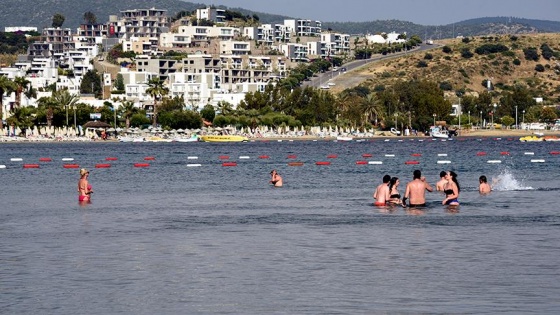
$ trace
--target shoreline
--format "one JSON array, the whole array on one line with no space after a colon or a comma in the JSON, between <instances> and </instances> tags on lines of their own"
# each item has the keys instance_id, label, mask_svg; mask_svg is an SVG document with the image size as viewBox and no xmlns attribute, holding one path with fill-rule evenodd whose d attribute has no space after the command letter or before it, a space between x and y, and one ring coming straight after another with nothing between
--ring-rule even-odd
<instances>
[{"instance_id":1,"label":"shoreline","mask_svg":"<svg viewBox=\"0 0 560 315\"><path fill-rule=\"evenodd\" d=\"M560 131L556 130L485 130L461 130L457 136L450 139L467 138L518 138L531 135L544 136L560 136ZM96 143L119 142L119 139L109 139L105 140L97 139L94 140L81 138L54 139L44 138L28 139L19 137L7 136L0 136L0 143L45 143L92 142ZM281 135L277 135L262 137L248 137L249 142L284 141L335 141L338 137L332 136L304 135L303 136L289 135ZM382 131L370 136L354 136L351 141L361 140L384 139L430 139L433 137L422 135L400 136L394 135L387 131ZM337 140L341 142L345 142L349 140Z\"/></svg>"}]
</instances>

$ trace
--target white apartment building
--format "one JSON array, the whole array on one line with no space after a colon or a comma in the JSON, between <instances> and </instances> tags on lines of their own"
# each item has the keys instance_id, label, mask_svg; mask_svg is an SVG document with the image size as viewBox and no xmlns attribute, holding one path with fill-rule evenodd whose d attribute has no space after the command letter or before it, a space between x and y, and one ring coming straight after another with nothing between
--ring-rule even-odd
<instances>
[{"instance_id":1,"label":"white apartment building","mask_svg":"<svg viewBox=\"0 0 560 315\"><path fill-rule=\"evenodd\" d=\"M243 41L221 41L220 44L220 54L231 55L250 55L251 53L251 42Z\"/></svg>"},{"instance_id":2,"label":"white apartment building","mask_svg":"<svg viewBox=\"0 0 560 315\"><path fill-rule=\"evenodd\" d=\"M149 87L147 83L153 78L157 76L156 73L133 71L130 71L126 68L122 68L120 72L122 76L125 87L125 92L124 96L127 100L137 102L149 102L154 100L145 92Z\"/></svg>"},{"instance_id":3,"label":"white apartment building","mask_svg":"<svg viewBox=\"0 0 560 315\"><path fill-rule=\"evenodd\" d=\"M167 16L167 10L163 10L154 8L148 9L137 9L120 11L121 16L117 21L113 23L115 34L122 39L129 39L133 37L143 37L154 38L158 40L161 33L169 31L169 19ZM110 16L110 20L112 21L116 20L114 16Z\"/></svg>"},{"instance_id":4,"label":"white apartment building","mask_svg":"<svg viewBox=\"0 0 560 315\"><path fill-rule=\"evenodd\" d=\"M218 23L224 22L225 20L225 11L224 9L212 8L207 8L203 9L197 9L196 12L196 16L198 20L202 20L203 19L211 21Z\"/></svg>"},{"instance_id":5,"label":"white apartment building","mask_svg":"<svg viewBox=\"0 0 560 315\"><path fill-rule=\"evenodd\" d=\"M157 53L158 49L158 44L159 38L147 37L131 37L130 39L121 41L123 52L127 52L131 51L139 55L153 55Z\"/></svg>"},{"instance_id":6,"label":"white apartment building","mask_svg":"<svg viewBox=\"0 0 560 315\"><path fill-rule=\"evenodd\" d=\"M235 38L240 32L239 28L229 27L207 26L180 26L176 34L189 37L191 42L191 47L196 46L201 46L201 44L207 44L210 39L217 39L223 41L235 40Z\"/></svg>"},{"instance_id":7,"label":"white apartment building","mask_svg":"<svg viewBox=\"0 0 560 315\"><path fill-rule=\"evenodd\" d=\"M330 33L321 33L321 43L324 44L322 48L321 55L325 57L328 56L350 54L350 34Z\"/></svg>"},{"instance_id":8,"label":"white apartment building","mask_svg":"<svg viewBox=\"0 0 560 315\"><path fill-rule=\"evenodd\" d=\"M255 40L260 43L271 46L278 43L285 43L289 42L292 38L292 29L286 25L280 24L264 24L258 27L243 27L241 31L241 35L251 40Z\"/></svg>"},{"instance_id":9,"label":"white apartment building","mask_svg":"<svg viewBox=\"0 0 560 315\"><path fill-rule=\"evenodd\" d=\"M186 108L191 109L201 109L211 101L213 94L219 91L219 77L212 73L198 73L178 72L169 75L169 83L170 97L175 97L182 96L184 99Z\"/></svg>"},{"instance_id":10,"label":"white apartment building","mask_svg":"<svg viewBox=\"0 0 560 315\"><path fill-rule=\"evenodd\" d=\"M186 48L190 47L192 43L191 36L182 34L174 33L162 33L160 36L159 43L160 47L165 48L171 48L169 49L178 48L176 49Z\"/></svg>"},{"instance_id":11,"label":"white apartment building","mask_svg":"<svg viewBox=\"0 0 560 315\"><path fill-rule=\"evenodd\" d=\"M284 21L284 25L290 28L296 37L308 36L315 37L313 36L320 37L322 29L322 22L318 21L298 19L288 19Z\"/></svg>"},{"instance_id":12,"label":"white apartment building","mask_svg":"<svg viewBox=\"0 0 560 315\"><path fill-rule=\"evenodd\" d=\"M309 60L308 46L305 44L299 44L290 43L286 44L280 45L280 50L284 55L287 58L291 61L296 62L308 62Z\"/></svg>"}]
</instances>

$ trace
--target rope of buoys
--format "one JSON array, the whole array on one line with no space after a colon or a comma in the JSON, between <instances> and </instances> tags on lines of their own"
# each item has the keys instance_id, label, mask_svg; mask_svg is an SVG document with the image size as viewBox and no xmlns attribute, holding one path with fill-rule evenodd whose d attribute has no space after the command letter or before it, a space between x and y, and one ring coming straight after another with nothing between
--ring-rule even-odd
<instances>
[{"instance_id":1,"label":"rope of buoys","mask_svg":"<svg viewBox=\"0 0 560 315\"><path fill-rule=\"evenodd\" d=\"M63 168L72 169L79 168L79 165L77 164L63 164Z\"/></svg>"},{"instance_id":2,"label":"rope of buoys","mask_svg":"<svg viewBox=\"0 0 560 315\"><path fill-rule=\"evenodd\" d=\"M43 157L38 159L40 160L38 161L43 162L52 162L52 159L51 158Z\"/></svg>"},{"instance_id":3,"label":"rope of buoys","mask_svg":"<svg viewBox=\"0 0 560 315\"><path fill-rule=\"evenodd\" d=\"M271 158L267 155L261 155L260 154L259 159L268 159Z\"/></svg>"},{"instance_id":4,"label":"rope of buoys","mask_svg":"<svg viewBox=\"0 0 560 315\"><path fill-rule=\"evenodd\" d=\"M228 160L229 158L229 156L223 155L219 156L219 159L222 160Z\"/></svg>"},{"instance_id":5,"label":"rope of buoys","mask_svg":"<svg viewBox=\"0 0 560 315\"><path fill-rule=\"evenodd\" d=\"M287 158L290 159L294 159L298 157L295 155L288 155Z\"/></svg>"},{"instance_id":6,"label":"rope of buoys","mask_svg":"<svg viewBox=\"0 0 560 315\"><path fill-rule=\"evenodd\" d=\"M364 153L366 154L362 154L362 157L366 158L374 156L372 154Z\"/></svg>"},{"instance_id":7,"label":"rope of buoys","mask_svg":"<svg viewBox=\"0 0 560 315\"><path fill-rule=\"evenodd\" d=\"M235 162L223 162L222 165L224 167L230 167L237 166L237 163Z\"/></svg>"},{"instance_id":8,"label":"rope of buoys","mask_svg":"<svg viewBox=\"0 0 560 315\"><path fill-rule=\"evenodd\" d=\"M338 157L336 154L330 154L326 156L328 157L326 158L333 159L334 159Z\"/></svg>"},{"instance_id":9,"label":"rope of buoys","mask_svg":"<svg viewBox=\"0 0 560 315\"><path fill-rule=\"evenodd\" d=\"M367 161L363 161L359 160L361 161L356 161L356 165L366 165L369 163Z\"/></svg>"},{"instance_id":10,"label":"rope of buoys","mask_svg":"<svg viewBox=\"0 0 560 315\"><path fill-rule=\"evenodd\" d=\"M485 152L478 152L477 151L476 156L485 156L488 154Z\"/></svg>"},{"instance_id":11,"label":"rope of buoys","mask_svg":"<svg viewBox=\"0 0 560 315\"><path fill-rule=\"evenodd\" d=\"M414 165L419 164L419 161L413 160L408 160L410 161L405 161L405 164L410 165Z\"/></svg>"},{"instance_id":12,"label":"rope of buoys","mask_svg":"<svg viewBox=\"0 0 560 315\"><path fill-rule=\"evenodd\" d=\"M149 157L145 157L144 160L149 161L155 160L155 157L151 156L147 156Z\"/></svg>"},{"instance_id":13,"label":"rope of buoys","mask_svg":"<svg viewBox=\"0 0 560 315\"><path fill-rule=\"evenodd\" d=\"M38 164L23 164L23 168L27 169L32 168L40 168L40 165Z\"/></svg>"},{"instance_id":14,"label":"rope of buoys","mask_svg":"<svg viewBox=\"0 0 560 315\"><path fill-rule=\"evenodd\" d=\"M331 163L332 162L324 161L318 161L314 164L319 165L330 165Z\"/></svg>"},{"instance_id":15,"label":"rope of buoys","mask_svg":"<svg viewBox=\"0 0 560 315\"><path fill-rule=\"evenodd\" d=\"M95 167L96 168L110 168L111 166L111 164L101 163L100 164L96 164Z\"/></svg>"},{"instance_id":16,"label":"rope of buoys","mask_svg":"<svg viewBox=\"0 0 560 315\"><path fill-rule=\"evenodd\" d=\"M148 163L134 163L134 167L140 168L141 167L148 167L151 165Z\"/></svg>"},{"instance_id":17,"label":"rope of buoys","mask_svg":"<svg viewBox=\"0 0 560 315\"><path fill-rule=\"evenodd\" d=\"M116 157L108 157L104 160L109 161L116 161L119 159Z\"/></svg>"},{"instance_id":18,"label":"rope of buoys","mask_svg":"<svg viewBox=\"0 0 560 315\"><path fill-rule=\"evenodd\" d=\"M288 166L302 166L305 164L302 162L290 162L289 161Z\"/></svg>"}]
</instances>

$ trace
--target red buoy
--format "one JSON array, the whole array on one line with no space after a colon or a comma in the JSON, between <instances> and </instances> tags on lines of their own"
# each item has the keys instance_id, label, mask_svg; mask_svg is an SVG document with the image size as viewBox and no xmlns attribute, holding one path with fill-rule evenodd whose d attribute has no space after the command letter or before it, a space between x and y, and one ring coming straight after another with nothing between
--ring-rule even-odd
<instances>
[{"instance_id":1,"label":"red buoy","mask_svg":"<svg viewBox=\"0 0 560 315\"><path fill-rule=\"evenodd\" d=\"M288 166L302 166L305 164L302 162L290 162L289 161Z\"/></svg>"},{"instance_id":2,"label":"red buoy","mask_svg":"<svg viewBox=\"0 0 560 315\"><path fill-rule=\"evenodd\" d=\"M64 163L63 168L72 169L79 168L79 165L77 164L65 164Z\"/></svg>"},{"instance_id":3,"label":"red buoy","mask_svg":"<svg viewBox=\"0 0 560 315\"><path fill-rule=\"evenodd\" d=\"M330 165L331 163L332 162L324 161L319 161L314 164L319 165Z\"/></svg>"},{"instance_id":4,"label":"red buoy","mask_svg":"<svg viewBox=\"0 0 560 315\"><path fill-rule=\"evenodd\" d=\"M366 165L369 163L366 161L359 160L361 161L356 161L356 165Z\"/></svg>"},{"instance_id":5,"label":"red buoy","mask_svg":"<svg viewBox=\"0 0 560 315\"><path fill-rule=\"evenodd\" d=\"M229 158L229 156L223 155L219 156L219 159L222 160L228 160Z\"/></svg>"},{"instance_id":6,"label":"red buoy","mask_svg":"<svg viewBox=\"0 0 560 315\"><path fill-rule=\"evenodd\" d=\"M224 167L230 167L237 166L237 163L235 162L223 162L222 165Z\"/></svg>"},{"instance_id":7,"label":"red buoy","mask_svg":"<svg viewBox=\"0 0 560 315\"><path fill-rule=\"evenodd\" d=\"M38 161L43 162L52 162L52 159L51 158L47 158L43 157L38 159L40 160Z\"/></svg>"},{"instance_id":8,"label":"red buoy","mask_svg":"<svg viewBox=\"0 0 560 315\"><path fill-rule=\"evenodd\" d=\"M39 164L23 164L23 168L40 168Z\"/></svg>"},{"instance_id":9,"label":"red buoy","mask_svg":"<svg viewBox=\"0 0 560 315\"><path fill-rule=\"evenodd\" d=\"M148 161L149 160L155 160L155 157L151 156L147 156L149 157L146 157L143 159Z\"/></svg>"},{"instance_id":10,"label":"red buoy","mask_svg":"<svg viewBox=\"0 0 560 315\"><path fill-rule=\"evenodd\" d=\"M263 155L259 156L259 159L267 159L271 158L267 155Z\"/></svg>"},{"instance_id":11,"label":"red buoy","mask_svg":"<svg viewBox=\"0 0 560 315\"><path fill-rule=\"evenodd\" d=\"M408 160L410 161L406 161L405 164L412 165L419 164L419 161L413 160Z\"/></svg>"},{"instance_id":12,"label":"red buoy","mask_svg":"<svg viewBox=\"0 0 560 315\"><path fill-rule=\"evenodd\" d=\"M110 168L111 166L111 164L97 164L96 163L95 168Z\"/></svg>"},{"instance_id":13,"label":"red buoy","mask_svg":"<svg viewBox=\"0 0 560 315\"><path fill-rule=\"evenodd\" d=\"M135 162L134 167L148 167L151 165L148 163L136 163Z\"/></svg>"},{"instance_id":14,"label":"red buoy","mask_svg":"<svg viewBox=\"0 0 560 315\"><path fill-rule=\"evenodd\" d=\"M328 157L326 158L333 159L339 157L335 154L330 154L326 156Z\"/></svg>"},{"instance_id":15,"label":"red buoy","mask_svg":"<svg viewBox=\"0 0 560 315\"><path fill-rule=\"evenodd\" d=\"M119 159L116 157L108 157L104 160L109 161L116 161Z\"/></svg>"}]
</instances>

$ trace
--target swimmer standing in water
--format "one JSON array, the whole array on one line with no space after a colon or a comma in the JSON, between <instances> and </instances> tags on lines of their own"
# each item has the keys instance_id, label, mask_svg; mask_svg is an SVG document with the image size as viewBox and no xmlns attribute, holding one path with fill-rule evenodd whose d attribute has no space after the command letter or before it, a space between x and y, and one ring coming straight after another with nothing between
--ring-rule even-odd
<instances>
[{"instance_id":1,"label":"swimmer standing in water","mask_svg":"<svg viewBox=\"0 0 560 315\"><path fill-rule=\"evenodd\" d=\"M391 176L389 175L384 175L383 180L382 178L383 183L377 186L377 187L373 195L373 197L376 201L374 203L375 206L386 206L388 201L390 198L390 192L389 185L391 180Z\"/></svg>"},{"instance_id":2,"label":"swimmer standing in water","mask_svg":"<svg viewBox=\"0 0 560 315\"><path fill-rule=\"evenodd\" d=\"M489 194L491 191L492 190L490 185L487 182L487 178L485 175L481 175L479 179L479 193L484 194Z\"/></svg>"},{"instance_id":3,"label":"swimmer standing in water","mask_svg":"<svg viewBox=\"0 0 560 315\"><path fill-rule=\"evenodd\" d=\"M91 200L91 195L93 192L92 187L89 183L88 180L89 172L87 169L83 168L81 169L80 170L80 179L78 183L78 187L79 199L80 202L90 202Z\"/></svg>"},{"instance_id":4,"label":"swimmer standing in water","mask_svg":"<svg viewBox=\"0 0 560 315\"><path fill-rule=\"evenodd\" d=\"M413 173L413 180L408 183L406 187L405 194L402 202L403 206L406 205L407 198L409 201L408 207L426 207L425 191L432 192L433 190L432 186L426 181L425 177L421 175L421 171L416 169Z\"/></svg>"},{"instance_id":5,"label":"swimmer standing in water","mask_svg":"<svg viewBox=\"0 0 560 315\"><path fill-rule=\"evenodd\" d=\"M269 182L275 186L273 187L282 187L283 183L282 178L277 172L276 170L272 170L270 173L271 177L271 179Z\"/></svg>"},{"instance_id":6,"label":"swimmer standing in water","mask_svg":"<svg viewBox=\"0 0 560 315\"><path fill-rule=\"evenodd\" d=\"M444 192L447 197L442 201L442 205L459 206L458 196L459 198L460 187L457 178L457 174L452 171L448 171L446 174L447 183L444 188Z\"/></svg>"}]
</instances>

